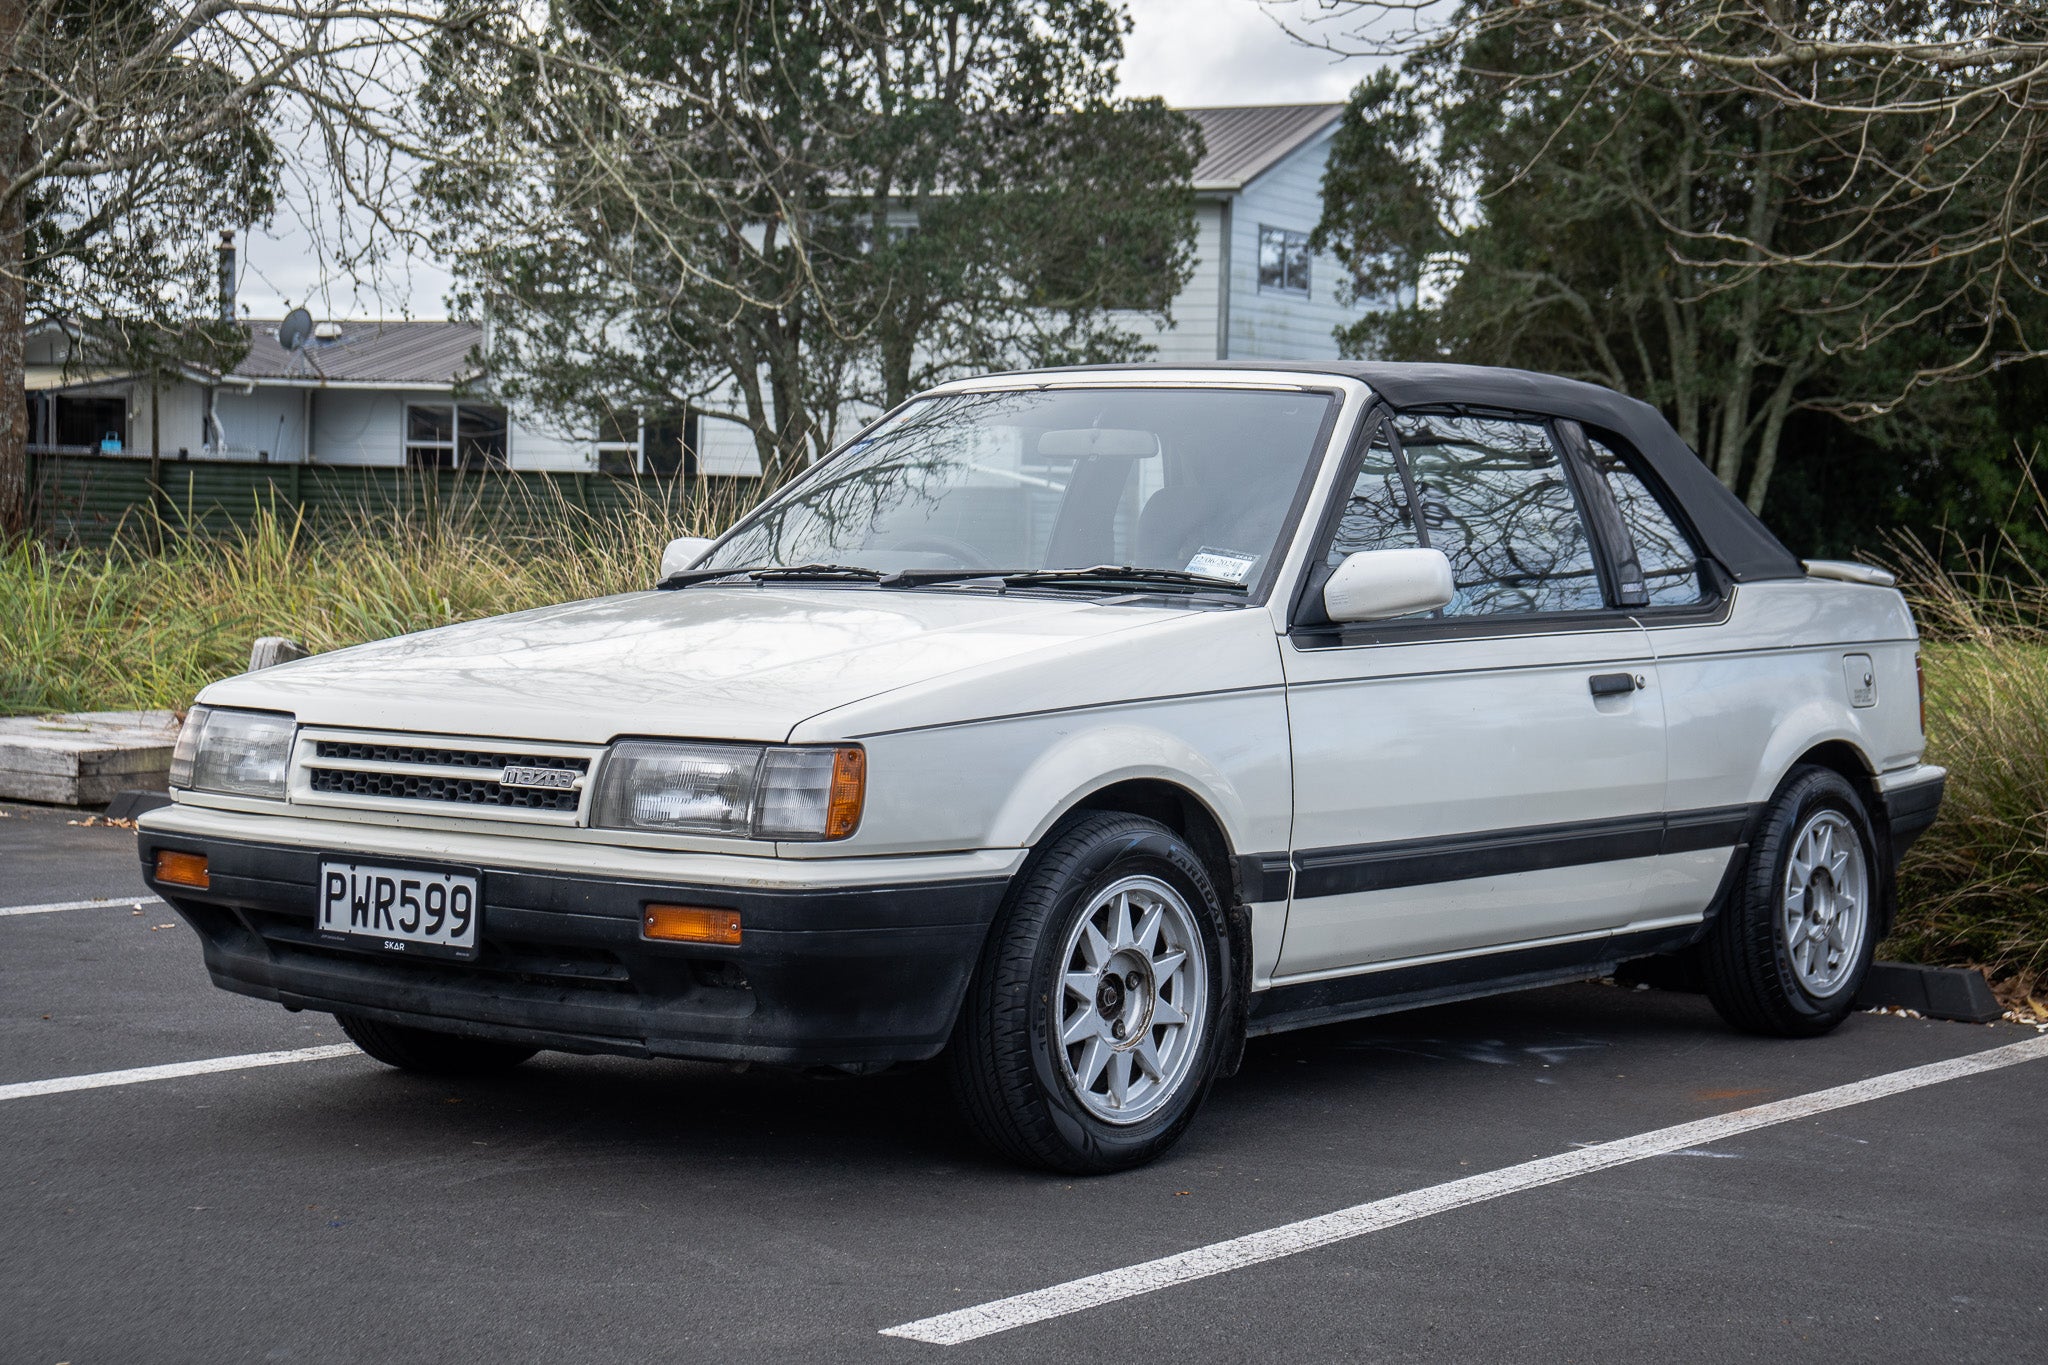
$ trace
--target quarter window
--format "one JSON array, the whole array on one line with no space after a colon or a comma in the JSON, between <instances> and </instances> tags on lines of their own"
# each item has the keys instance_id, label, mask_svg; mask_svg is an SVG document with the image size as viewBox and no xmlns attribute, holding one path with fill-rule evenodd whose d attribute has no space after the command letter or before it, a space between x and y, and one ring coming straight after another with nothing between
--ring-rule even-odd
<instances>
[{"instance_id":1,"label":"quarter window","mask_svg":"<svg viewBox=\"0 0 2048 1365\"><path fill-rule=\"evenodd\" d=\"M1508 419L1410 414L1395 419L1429 546L1443 551L1450 560L1457 592L1443 613L1448 617L1592 610L1605 606L1591 541L1557 448L1542 424Z\"/></svg>"},{"instance_id":2,"label":"quarter window","mask_svg":"<svg viewBox=\"0 0 2048 1365\"><path fill-rule=\"evenodd\" d=\"M1371 550L1415 548L1420 544L1402 477L1382 426L1368 449L1336 527L1326 561L1333 569L1352 553Z\"/></svg>"},{"instance_id":3,"label":"quarter window","mask_svg":"<svg viewBox=\"0 0 2048 1365\"><path fill-rule=\"evenodd\" d=\"M1269 226L1261 225L1259 229L1259 288L1306 295L1310 292L1310 254L1308 234Z\"/></svg>"},{"instance_id":4,"label":"quarter window","mask_svg":"<svg viewBox=\"0 0 2048 1365\"><path fill-rule=\"evenodd\" d=\"M1600 440L1589 436L1588 441L1593 465L1606 480L1637 553L1651 605L1684 605L1698 602L1702 595L1697 553L1671 513L1621 455Z\"/></svg>"},{"instance_id":5,"label":"quarter window","mask_svg":"<svg viewBox=\"0 0 2048 1365\"><path fill-rule=\"evenodd\" d=\"M505 468L507 464L507 421L504 409L484 404L420 403L406 406L406 463L415 468Z\"/></svg>"}]
</instances>

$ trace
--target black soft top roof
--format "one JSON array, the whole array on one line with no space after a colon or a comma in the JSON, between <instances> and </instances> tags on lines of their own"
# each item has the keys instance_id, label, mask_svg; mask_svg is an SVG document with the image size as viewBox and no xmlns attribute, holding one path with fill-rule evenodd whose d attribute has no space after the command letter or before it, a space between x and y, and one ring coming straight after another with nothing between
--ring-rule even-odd
<instances>
[{"instance_id":1,"label":"black soft top roof","mask_svg":"<svg viewBox=\"0 0 2048 1365\"><path fill-rule=\"evenodd\" d=\"M1341 376L1364 382L1396 409L1445 405L1504 408L1577 421L1589 429L1611 433L1643 456L1659 479L1681 503L1706 552L1739 581L1804 577L1803 564L1719 481L1653 406L1590 383L1516 369L1464 365L1340 360L1320 362L1246 361L1164 365L1160 368L1272 371Z\"/></svg>"}]
</instances>

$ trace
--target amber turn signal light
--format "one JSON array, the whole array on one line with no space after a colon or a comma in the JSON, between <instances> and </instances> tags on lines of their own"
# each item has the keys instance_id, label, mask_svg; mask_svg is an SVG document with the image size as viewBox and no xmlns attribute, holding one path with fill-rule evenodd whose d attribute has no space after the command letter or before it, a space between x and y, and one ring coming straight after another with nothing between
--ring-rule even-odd
<instances>
[{"instance_id":1,"label":"amber turn signal light","mask_svg":"<svg viewBox=\"0 0 2048 1365\"><path fill-rule=\"evenodd\" d=\"M848 747L836 750L828 805L825 838L831 840L844 838L854 832L860 822L864 801L865 775L865 752L862 748Z\"/></svg>"},{"instance_id":2,"label":"amber turn signal light","mask_svg":"<svg viewBox=\"0 0 2048 1365\"><path fill-rule=\"evenodd\" d=\"M160 850L155 854L154 871L155 879L161 882L198 889L207 889L210 884L207 856L200 854L164 850Z\"/></svg>"},{"instance_id":3,"label":"amber turn signal light","mask_svg":"<svg viewBox=\"0 0 2048 1365\"><path fill-rule=\"evenodd\" d=\"M723 909L660 904L648 904L643 915L643 933L646 938L654 940L736 946L741 943L741 917L737 912Z\"/></svg>"}]
</instances>

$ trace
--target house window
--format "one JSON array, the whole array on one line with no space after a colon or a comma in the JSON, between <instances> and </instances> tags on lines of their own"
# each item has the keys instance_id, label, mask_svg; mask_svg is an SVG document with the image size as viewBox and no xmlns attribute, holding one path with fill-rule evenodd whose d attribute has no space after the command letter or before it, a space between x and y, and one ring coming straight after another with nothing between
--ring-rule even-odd
<instances>
[{"instance_id":1,"label":"house window","mask_svg":"<svg viewBox=\"0 0 2048 1365\"><path fill-rule=\"evenodd\" d=\"M53 399L56 445L104 453L120 453L125 449L127 436L127 405L124 398L113 397L59 395Z\"/></svg>"},{"instance_id":2,"label":"house window","mask_svg":"<svg viewBox=\"0 0 2048 1365\"><path fill-rule=\"evenodd\" d=\"M1308 296L1310 290L1310 252L1308 234L1262 225L1259 229L1259 288Z\"/></svg>"},{"instance_id":3,"label":"house window","mask_svg":"<svg viewBox=\"0 0 2048 1365\"><path fill-rule=\"evenodd\" d=\"M596 414L596 451L599 471L616 475L649 474L665 477L696 474L688 420L682 417L643 412L634 408L600 408Z\"/></svg>"},{"instance_id":4,"label":"house window","mask_svg":"<svg viewBox=\"0 0 2048 1365\"><path fill-rule=\"evenodd\" d=\"M638 472L641 452L641 438L638 411L631 408L601 408L597 415L596 453L599 472L625 476Z\"/></svg>"},{"instance_id":5,"label":"house window","mask_svg":"<svg viewBox=\"0 0 2048 1365\"><path fill-rule=\"evenodd\" d=\"M504 409L489 405L461 403L418 403L406 405L406 464L416 468L480 468L501 469L507 467L507 421Z\"/></svg>"}]
</instances>

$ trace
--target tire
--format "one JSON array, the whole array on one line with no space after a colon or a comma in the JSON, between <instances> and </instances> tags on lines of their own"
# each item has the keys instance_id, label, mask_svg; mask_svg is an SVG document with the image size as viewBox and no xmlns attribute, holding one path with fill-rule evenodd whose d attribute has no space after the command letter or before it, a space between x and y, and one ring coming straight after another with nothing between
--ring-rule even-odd
<instances>
[{"instance_id":1,"label":"tire","mask_svg":"<svg viewBox=\"0 0 2048 1365\"><path fill-rule=\"evenodd\" d=\"M1885 874L1865 806L1853 786L1834 770L1801 766L1789 775L1764 810L1737 891L1715 921L1697 959L1709 999L1727 1023L1746 1032L1775 1037L1813 1037L1835 1028L1851 1011L1877 945Z\"/></svg>"},{"instance_id":2,"label":"tire","mask_svg":"<svg viewBox=\"0 0 2048 1365\"><path fill-rule=\"evenodd\" d=\"M509 1043L469 1038L429 1030L377 1022L357 1015L337 1014L337 1021L348 1038L365 1053L384 1064L406 1071L441 1076L484 1075L508 1069L533 1057L541 1049Z\"/></svg>"},{"instance_id":3,"label":"tire","mask_svg":"<svg viewBox=\"0 0 2048 1365\"><path fill-rule=\"evenodd\" d=\"M946 1055L949 1083L969 1126L992 1148L1019 1163L1071 1174L1105 1173L1143 1165L1169 1149L1185 1132L1215 1078L1235 990L1224 913L1215 883L1192 848L1169 828L1149 819L1117 813L1085 813L1056 830L1024 870L987 942ZM1075 1041L1057 1043L1055 1028Z\"/></svg>"}]
</instances>

